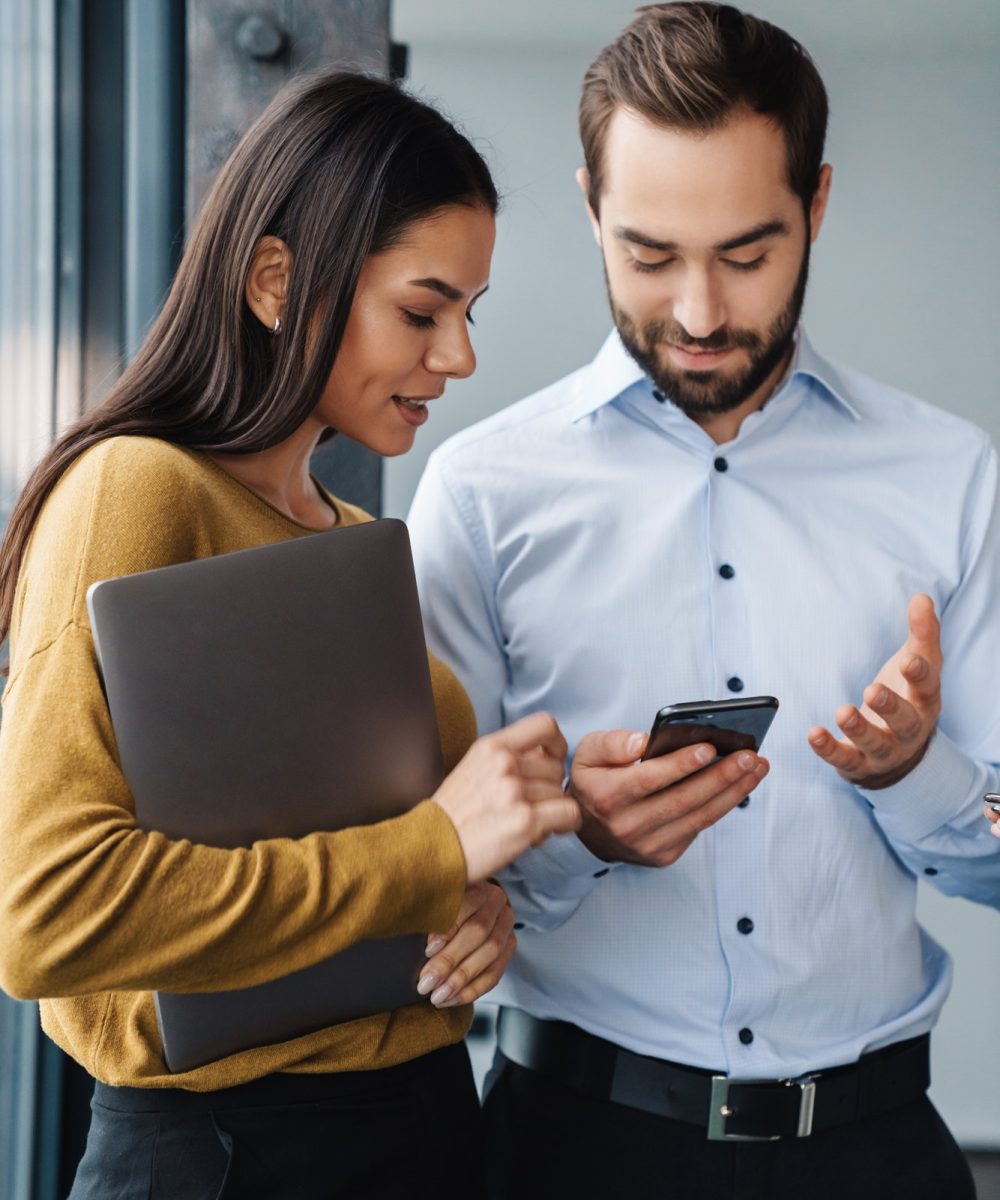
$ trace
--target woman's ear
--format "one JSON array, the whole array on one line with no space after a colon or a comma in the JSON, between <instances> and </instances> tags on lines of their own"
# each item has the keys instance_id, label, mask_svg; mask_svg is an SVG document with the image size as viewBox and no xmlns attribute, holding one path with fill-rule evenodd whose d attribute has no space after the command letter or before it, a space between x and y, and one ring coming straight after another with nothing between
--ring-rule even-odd
<instances>
[{"instance_id":1,"label":"woman's ear","mask_svg":"<svg viewBox=\"0 0 1000 1200\"><path fill-rule=\"evenodd\" d=\"M247 305L269 332L277 332L283 311L291 265L291 252L282 240L273 236L265 236L258 242L247 278L245 297Z\"/></svg>"}]
</instances>

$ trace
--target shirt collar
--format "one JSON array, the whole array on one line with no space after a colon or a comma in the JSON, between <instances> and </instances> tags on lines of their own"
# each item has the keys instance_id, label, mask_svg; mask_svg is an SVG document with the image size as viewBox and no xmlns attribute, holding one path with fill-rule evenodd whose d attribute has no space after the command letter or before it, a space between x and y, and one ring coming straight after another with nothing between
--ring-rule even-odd
<instances>
[{"instance_id":1,"label":"shirt collar","mask_svg":"<svg viewBox=\"0 0 1000 1200\"><path fill-rule=\"evenodd\" d=\"M573 378L571 401L567 409L570 420L574 422L597 411L601 407L614 401L634 387L651 388L651 384L639 365L623 346L617 331L613 330L603 344L591 364ZM848 398L849 391L837 370L815 351L801 326L797 332L796 347L789 370L775 394L779 396L796 378L805 378L820 386L816 389L854 420L861 420L861 413Z\"/></svg>"}]
</instances>

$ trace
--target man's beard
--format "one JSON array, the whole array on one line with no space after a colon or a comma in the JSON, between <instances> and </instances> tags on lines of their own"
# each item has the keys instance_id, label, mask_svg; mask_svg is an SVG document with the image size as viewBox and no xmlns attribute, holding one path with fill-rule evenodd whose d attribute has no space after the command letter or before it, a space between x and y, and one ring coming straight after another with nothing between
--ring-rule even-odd
<instances>
[{"instance_id":1,"label":"man's beard","mask_svg":"<svg viewBox=\"0 0 1000 1200\"><path fill-rule=\"evenodd\" d=\"M615 301L608 284L609 301L616 326L624 346L663 395L689 416L725 413L737 408L758 390L791 349L805 296L809 264L809 241L807 236L803 260L796 283L785 307L763 335L755 331L720 328L704 338L691 337L679 322L654 319L640 327ZM666 364L657 354L657 346L665 344L709 350L719 350L737 347L747 350L749 362L743 370L731 375L712 369L701 371L679 369Z\"/></svg>"}]
</instances>

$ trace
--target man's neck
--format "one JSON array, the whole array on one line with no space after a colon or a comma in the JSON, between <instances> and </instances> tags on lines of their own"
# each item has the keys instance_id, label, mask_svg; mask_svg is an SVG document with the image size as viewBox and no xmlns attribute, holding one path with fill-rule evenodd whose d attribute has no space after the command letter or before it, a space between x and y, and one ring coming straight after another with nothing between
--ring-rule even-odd
<instances>
[{"instance_id":1,"label":"man's neck","mask_svg":"<svg viewBox=\"0 0 1000 1200\"><path fill-rule=\"evenodd\" d=\"M761 410L777 389L788 370L795 347L791 348L757 389L737 407L722 413L691 413L687 414L719 445L734 440L738 434L744 419L752 413Z\"/></svg>"}]
</instances>

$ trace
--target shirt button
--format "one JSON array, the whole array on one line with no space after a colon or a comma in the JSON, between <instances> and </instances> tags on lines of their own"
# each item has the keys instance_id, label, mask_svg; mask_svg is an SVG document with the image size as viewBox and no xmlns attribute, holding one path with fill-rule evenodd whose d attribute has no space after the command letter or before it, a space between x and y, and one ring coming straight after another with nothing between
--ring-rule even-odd
<instances>
[{"instance_id":1,"label":"shirt button","mask_svg":"<svg viewBox=\"0 0 1000 1200\"><path fill-rule=\"evenodd\" d=\"M924 874L928 876L934 876L938 874L938 869L933 867L925 867L924 870Z\"/></svg>"},{"instance_id":2,"label":"shirt button","mask_svg":"<svg viewBox=\"0 0 1000 1200\"><path fill-rule=\"evenodd\" d=\"M515 922L512 928L516 931L522 930L525 926L523 922Z\"/></svg>"},{"instance_id":3,"label":"shirt button","mask_svg":"<svg viewBox=\"0 0 1000 1200\"><path fill-rule=\"evenodd\" d=\"M726 472L728 469L728 461L722 456L714 458L714 468L719 472Z\"/></svg>"},{"instance_id":4,"label":"shirt button","mask_svg":"<svg viewBox=\"0 0 1000 1200\"><path fill-rule=\"evenodd\" d=\"M727 680L727 686L729 690L735 693L741 692L744 688L744 682L738 677L734 676Z\"/></svg>"},{"instance_id":5,"label":"shirt button","mask_svg":"<svg viewBox=\"0 0 1000 1200\"><path fill-rule=\"evenodd\" d=\"M732 579L735 575L735 570L730 564L726 563L720 566L719 570L719 574L722 578L727 580Z\"/></svg>"},{"instance_id":6,"label":"shirt button","mask_svg":"<svg viewBox=\"0 0 1000 1200\"><path fill-rule=\"evenodd\" d=\"M596 879L605 876L609 873L609 868L605 868L594 872L593 877Z\"/></svg>"},{"instance_id":7,"label":"shirt button","mask_svg":"<svg viewBox=\"0 0 1000 1200\"><path fill-rule=\"evenodd\" d=\"M747 917L741 917L737 923L737 928L740 933L744 935L750 934L754 928L753 920Z\"/></svg>"},{"instance_id":8,"label":"shirt button","mask_svg":"<svg viewBox=\"0 0 1000 1200\"><path fill-rule=\"evenodd\" d=\"M749 805L750 801L750 797L748 796L743 799L739 801L737 807L745 808Z\"/></svg>"},{"instance_id":9,"label":"shirt button","mask_svg":"<svg viewBox=\"0 0 1000 1200\"><path fill-rule=\"evenodd\" d=\"M751 1029L745 1027L740 1030L738 1035L741 1043L745 1045L750 1045L754 1039L754 1035Z\"/></svg>"},{"instance_id":10,"label":"shirt button","mask_svg":"<svg viewBox=\"0 0 1000 1200\"><path fill-rule=\"evenodd\" d=\"M663 392L654 386L652 393L654 400L661 404L665 402L666 398Z\"/></svg>"}]
</instances>

